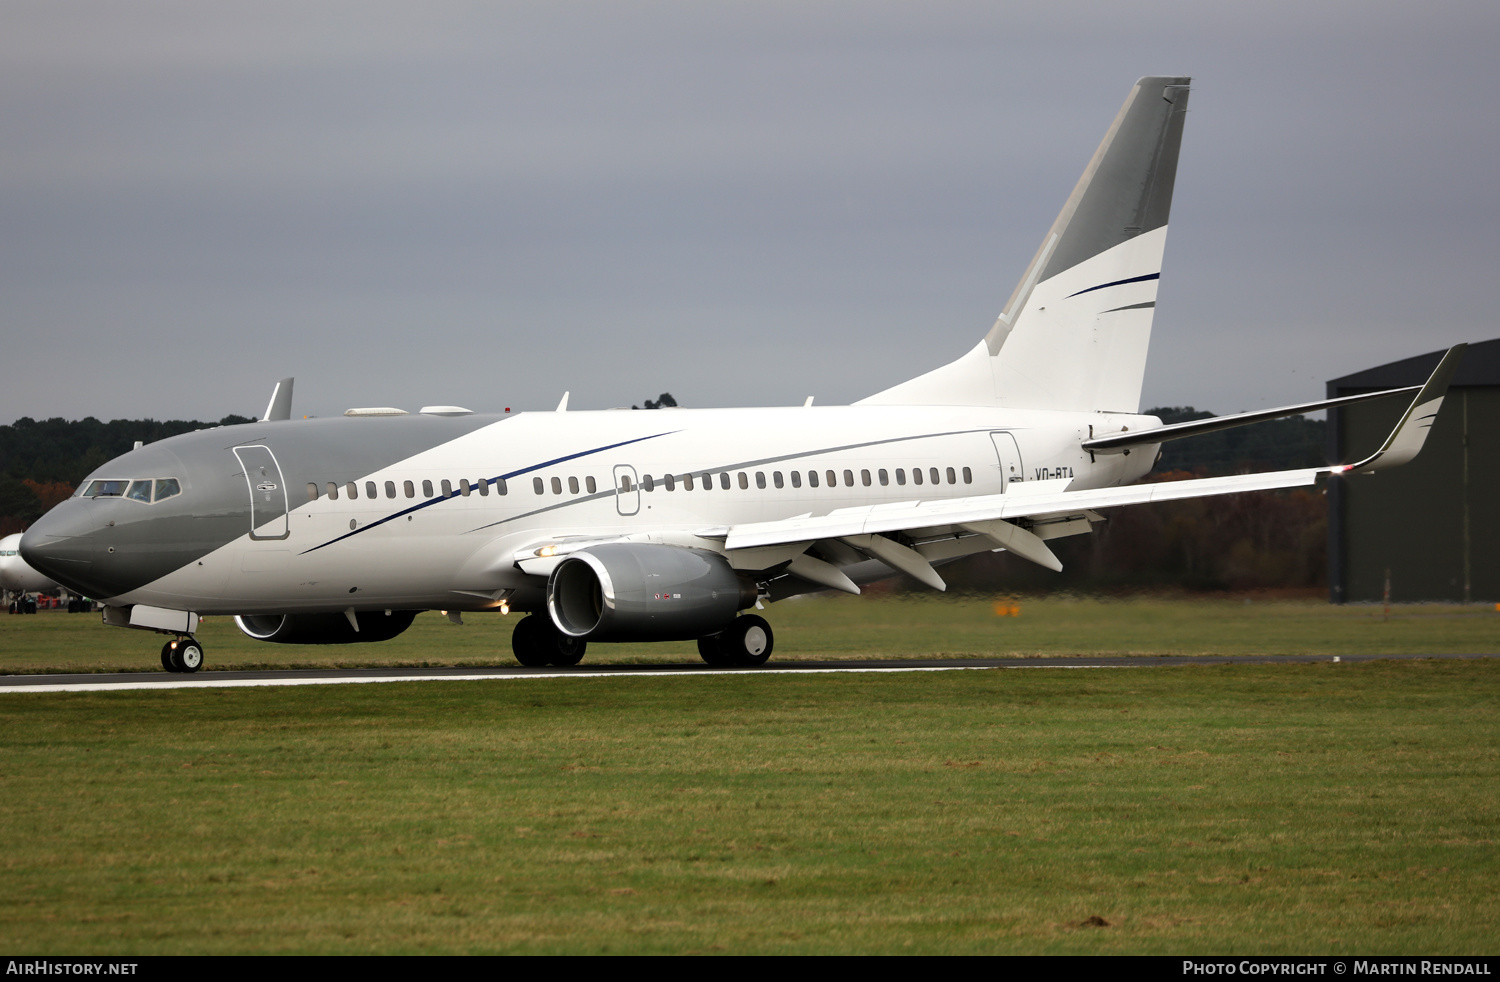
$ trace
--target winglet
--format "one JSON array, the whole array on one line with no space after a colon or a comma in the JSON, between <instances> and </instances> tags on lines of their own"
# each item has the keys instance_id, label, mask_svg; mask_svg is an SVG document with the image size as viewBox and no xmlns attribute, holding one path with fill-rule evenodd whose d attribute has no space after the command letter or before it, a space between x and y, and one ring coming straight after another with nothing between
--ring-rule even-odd
<instances>
[{"instance_id":1,"label":"winglet","mask_svg":"<svg viewBox=\"0 0 1500 982\"><path fill-rule=\"evenodd\" d=\"M1461 343L1452 347L1447 351L1430 377L1418 393L1395 428L1376 452L1360 462L1332 467L1332 473L1368 473L1406 463L1419 453L1435 420L1455 370L1467 346Z\"/></svg>"},{"instance_id":2,"label":"winglet","mask_svg":"<svg viewBox=\"0 0 1500 982\"><path fill-rule=\"evenodd\" d=\"M292 399L294 378L289 377L280 380L275 387L265 413L261 421L274 421L289 420L291 416Z\"/></svg>"}]
</instances>

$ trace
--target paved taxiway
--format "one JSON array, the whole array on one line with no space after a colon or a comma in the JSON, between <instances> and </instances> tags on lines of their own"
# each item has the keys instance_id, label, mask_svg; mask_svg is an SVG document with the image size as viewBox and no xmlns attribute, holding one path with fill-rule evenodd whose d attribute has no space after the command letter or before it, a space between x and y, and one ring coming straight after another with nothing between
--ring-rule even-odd
<instances>
[{"instance_id":1,"label":"paved taxiway","mask_svg":"<svg viewBox=\"0 0 1500 982\"><path fill-rule=\"evenodd\" d=\"M1347 663L1428 658L1473 659L1500 657L1492 654L1426 654L1422 655L1322 655L1082 657L774 662L759 668L718 668L690 663L584 666L569 668L484 667L327 669L268 671L208 671L191 675L144 672L0 676L0 693L102 691L186 688L217 688L439 681L471 681L574 678L675 676L707 677L727 674L858 673L919 672L994 669L1069 669L1179 667L1191 665Z\"/></svg>"}]
</instances>

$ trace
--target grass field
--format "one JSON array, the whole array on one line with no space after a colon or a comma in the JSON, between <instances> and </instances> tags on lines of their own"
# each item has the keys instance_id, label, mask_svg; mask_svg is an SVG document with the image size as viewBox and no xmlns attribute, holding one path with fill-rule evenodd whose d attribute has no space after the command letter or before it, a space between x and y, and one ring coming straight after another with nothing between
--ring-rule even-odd
<instances>
[{"instance_id":1,"label":"grass field","mask_svg":"<svg viewBox=\"0 0 1500 982\"><path fill-rule=\"evenodd\" d=\"M0 948L30 953L347 952L1490 952L1500 925L1500 660L1075 671L998 670L868 676L733 675L0 696L0 838Z\"/></svg>"},{"instance_id":2,"label":"grass field","mask_svg":"<svg viewBox=\"0 0 1500 982\"><path fill-rule=\"evenodd\" d=\"M352 952L1207 952L1484 953L1500 930L1500 659L1475 661L807 676L764 675L398 683L369 686L0 695L0 947L29 953ZM831 599L773 605L779 659L984 655L1497 652L1500 612L1471 607L1334 608L1313 602L1019 599L1020 616L996 617L993 598ZM202 631L212 667L308 664L507 664L510 617L470 615L464 627L424 614L406 635L383 645L309 649L251 643L222 618ZM76 614L0 617L0 671L155 670L158 639ZM589 661L697 660L692 645L591 647Z\"/></svg>"},{"instance_id":3,"label":"grass field","mask_svg":"<svg viewBox=\"0 0 1500 982\"><path fill-rule=\"evenodd\" d=\"M776 630L776 659L1033 656L1099 654L1500 653L1500 613L1491 605L1414 605L1393 607L1387 619L1379 607L1331 605L1315 601L1264 601L1141 598L1125 600L1046 598L1006 599L1004 608L1018 607L1019 616L995 616L996 597L915 595L884 598L822 597L774 604L764 613ZM198 635L206 648L206 669L309 666L513 664L509 640L517 615L468 614L458 627L436 613L426 613L397 639L379 644L335 646L288 646L255 642L243 636L228 618L208 618ZM159 671L159 635L104 627L96 616L48 612L30 616L0 616L0 673L49 671ZM585 664L699 660L693 643L590 646Z\"/></svg>"}]
</instances>

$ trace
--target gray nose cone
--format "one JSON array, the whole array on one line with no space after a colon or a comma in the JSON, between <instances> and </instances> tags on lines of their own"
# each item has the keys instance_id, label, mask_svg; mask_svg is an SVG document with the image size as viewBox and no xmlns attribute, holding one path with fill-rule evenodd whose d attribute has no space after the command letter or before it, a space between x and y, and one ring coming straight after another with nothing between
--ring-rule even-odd
<instances>
[{"instance_id":1,"label":"gray nose cone","mask_svg":"<svg viewBox=\"0 0 1500 982\"><path fill-rule=\"evenodd\" d=\"M90 579L96 546L96 523L91 513L93 502L83 499L73 498L60 503L30 527L24 534L19 544L19 552L28 565L73 591L93 595L82 585Z\"/></svg>"}]
</instances>

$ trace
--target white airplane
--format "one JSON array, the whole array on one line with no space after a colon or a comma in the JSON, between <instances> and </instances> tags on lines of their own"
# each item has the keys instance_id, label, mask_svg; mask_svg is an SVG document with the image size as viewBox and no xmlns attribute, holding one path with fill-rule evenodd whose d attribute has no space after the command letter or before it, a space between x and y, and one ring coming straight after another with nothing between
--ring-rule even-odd
<instances>
[{"instance_id":1,"label":"white airplane","mask_svg":"<svg viewBox=\"0 0 1500 982\"><path fill-rule=\"evenodd\" d=\"M1146 77L1137 82L994 325L972 350L947 365L847 406L568 412L566 393L555 411L483 416L458 407L350 409L343 417L291 421L291 378L278 384L262 421L180 435L130 452L104 465L25 534L20 550L29 563L71 589L105 601L104 622L172 635L161 655L169 670L195 671L204 655L192 636L200 614L233 615L249 637L288 644L389 640L423 610L526 612L513 631L513 653L523 665L576 665L589 642L695 639L709 664L760 665L773 653L773 629L751 607L828 588L857 594L861 583L903 572L941 591L943 562L1001 549L1055 570L1062 568L1047 542L1089 532L1101 509L1153 501L1308 485L1327 474L1369 471L1409 461L1421 448L1463 347L1451 349L1425 386L1166 426L1137 412L1190 82L1186 77ZM1415 396L1396 429L1373 455L1348 465L1142 485L1165 440L1402 393Z\"/></svg>"},{"instance_id":2,"label":"white airplane","mask_svg":"<svg viewBox=\"0 0 1500 982\"><path fill-rule=\"evenodd\" d=\"M0 537L0 595L8 599L13 594L33 593L55 588L59 585L29 566L19 554L19 544L22 537L21 532Z\"/></svg>"}]
</instances>

